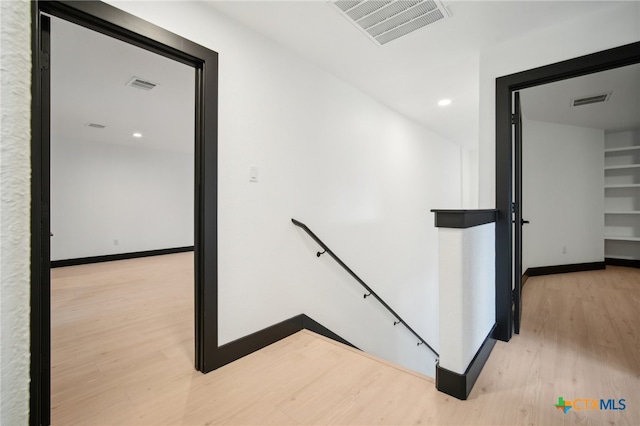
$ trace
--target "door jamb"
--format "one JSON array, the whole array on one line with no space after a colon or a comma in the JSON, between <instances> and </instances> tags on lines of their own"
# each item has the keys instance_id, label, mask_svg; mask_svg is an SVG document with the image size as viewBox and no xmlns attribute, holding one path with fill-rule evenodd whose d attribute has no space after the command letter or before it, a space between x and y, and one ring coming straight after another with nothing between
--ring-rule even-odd
<instances>
[{"instance_id":1,"label":"door jamb","mask_svg":"<svg viewBox=\"0 0 640 426\"><path fill-rule=\"evenodd\" d=\"M40 54L40 12L61 18L191 66L195 67L195 209L194 243L195 301L195 369L204 372L212 371L218 343L217 310L217 180L218 74L218 57L217 53L107 4L95 1L40 1L32 2L32 128L31 261L31 344L30 425L50 424L50 301L48 296L50 281L45 279L50 270L49 240L40 237L50 233L50 222L48 216L48 196L43 191L43 185L50 185L49 173L42 173L44 164L48 159L48 146L43 149L42 138L48 130L49 107L42 102L41 69L43 58Z\"/></svg>"},{"instance_id":2,"label":"door jamb","mask_svg":"<svg viewBox=\"0 0 640 426\"><path fill-rule=\"evenodd\" d=\"M496 208L498 212L496 226L495 246L496 260L496 330L493 336L500 340L509 341L513 333L512 302L512 258L513 254L511 221L512 191L512 160L511 131L512 93L526 88L634 64L640 62L640 42L633 43L506 76L496 78L496 152L495 156L496 168Z\"/></svg>"}]
</instances>

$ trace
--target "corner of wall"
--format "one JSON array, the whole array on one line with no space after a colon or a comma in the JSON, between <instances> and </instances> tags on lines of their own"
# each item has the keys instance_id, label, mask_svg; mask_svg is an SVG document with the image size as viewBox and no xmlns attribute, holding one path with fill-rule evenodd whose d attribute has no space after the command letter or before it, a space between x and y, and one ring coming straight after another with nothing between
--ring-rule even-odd
<instances>
[{"instance_id":1,"label":"corner of wall","mask_svg":"<svg viewBox=\"0 0 640 426\"><path fill-rule=\"evenodd\" d=\"M29 346L30 232L30 159L31 41L31 5L29 1L1 1L0 6L0 100L0 137L2 142L0 156L0 188L2 194L0 204L0 321L2 325L0 333L0 424L27 424L29 412Z\"/></svg>"}]
</instances>

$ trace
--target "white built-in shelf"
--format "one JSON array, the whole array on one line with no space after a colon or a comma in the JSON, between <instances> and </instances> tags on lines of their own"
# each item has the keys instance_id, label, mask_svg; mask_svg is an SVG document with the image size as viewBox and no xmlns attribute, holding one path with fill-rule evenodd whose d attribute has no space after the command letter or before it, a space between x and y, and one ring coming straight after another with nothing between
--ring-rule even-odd
<instances>
[{"instance_id":1,"label":"white built-in shelf","mask_svg":"<svg viewBox=\"0 0 640 426\"><path fill-rule=\"evenodd\" d=\"M640 215L640 211L607 211L609 212L605 212L605 214L612 215Z\"/></svg>"},{"instance_id":2,"label":"white built-in shelf","mask_svg":"<svg viewBox=\"0 0 640 426\"><path fill-rule=\"evenodd\" d=\"M617 259L624 260L629 260L636 261L639 259L637 259L632 256L628 256L616 254L609 254L605 253L605 258Z\"/></svg>"},{"instance_id":3,"label":"white built-in shelf","mask_svg":"<svg viewBox=\"0 0 640 426\"><path fill-rule=\"evenodd\" d=\"M615 148L605 149L604 151L605 153L616 152L623 152L627 151L640 150L640 146L632 146L628 147Z\"/></svg>"},{"instance_id":4,"label":"white built-in shelf","mask_svg":"<svg viewBox=\"0 0 640 426\"><path fill-rule=\"evenodd\" d=\"M632 237L614 236L605 236L604 240L608 240L627 241L635 241L640 242L640 237Z\"/></svg>"},{"instance_id":5,"label":"white built-in shelf","mask_svg":"<svg viewBox=\"0 0 640 426\"><path fill-rule=\"evenodd\" d=\"M619 185L605 185L605 189L628 188L640 188L640 184L623 184Z\"/></svg>"},{"instance_id":6,"label":"white built-in shelf","mask_svg":"<svg viewBox=\"0 0 640 426\"><path fill-rule=\"evenodd\" d=\"M607 211L604 212L605 222L605 232L620 233L618 236L604 235L605 247L610 253L604 257L637 259L640 246L640 237L637 222L640 218L640 145L629 145L636 140L630 135L617 135L625 140L629 146L604 148L604 176L606 181L604 195L605 203ZM636 226L619 229L606 227L608 223L616 223L619 222L627 223L631 222ZM605 147L609 140L605 135ZM621 179L617 179L608 180L617 176Z\"/></svg>"},{"instance_id":7,"label":"white built-in shelf","mask_svg":"<svg viewBox=\"0 0 640 426\"><path fill-rule=\"evenodd\" d=\"M618 170L627 169L640 168L640 164L630 164L632 165L627 165L609 166L604 168L604 170Z\"/></svg>"}]
</instances>

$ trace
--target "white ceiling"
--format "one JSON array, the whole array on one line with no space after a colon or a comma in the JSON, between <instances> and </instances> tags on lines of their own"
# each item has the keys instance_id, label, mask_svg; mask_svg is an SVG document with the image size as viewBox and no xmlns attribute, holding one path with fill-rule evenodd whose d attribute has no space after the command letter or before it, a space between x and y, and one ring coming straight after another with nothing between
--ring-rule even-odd
<instances>
[{"instance_id":1,"label":"white ceiling","mask_svg":"<svg viewBox=\"0 0 640 426\"><path fill-rule=\"evenodd\" d=\"M207 1L211 7L254 30L340 78L392 108L462 146L472 147L477 145L479 105L479 54L483 49L496 44L548 26L558 25L579 15L593 13L601 9L614 6L613 1L443 1L444 5L451 14L451 18L443 20L380 47L367 38L358 28L346 20L329 1L316 1ZM437 107L437 100L447 97L454 102L447 108Z\"/></svg>"},{"instance_id":2,"label":"white ceiling","mask_svg":"<svg viewBox=\"0 0 640 426\"><path fill-rule=\"evenodd\" d=\"M523 114L527 119L584 127L600 129L611 132L633 129L640 127L640 64L636 64L602 72L534 87L521 91L522 109ZM607 102L571 107L572 99L607 93L612 94Z\"/></svg>"},{"instance_id":3,"label":"white ceiling","mask_svg":"<svg viewBox=\"0 0 640 426\"><path fill-rule=\"evenodd\" d=\"M124 145L193 153L194 144L195 72L193 68L145 50L57 18L52 17L51 62L51 106L52 142L61 141L76 143L114 143ZM154 90L148 91L126 86L133 76L159 84ZM105 125L104 130L87 127L88 122ZM142 133L143 138L133 138L133 132Z\"/></svg>"},{"instance_id":4,"label":"white ceiling","mask_svg":"<svg viewBox=\"0 0 640 426\"><path fill-rule=\"evenodd\" d=\"M443 1L452 18L443 20L382 46L376 45L342 15L329 1L206 1L209 6L312 62L397 111L462 146L473 147L477 145L479 106L479 54L485 48L546 26L558 25L581 14L588 14L613 5L612 1L493 1ZM52 18L52 129L54 136L72 140L91 140L182 151L193 151L194 72L190 67L67 22ZM526 98L525 111L530 119L548 120L561 114L543 108L538 114L533 104L536 97L560 106L568 101L583 83L574 82L568 89L544 88ZM134 75L160 84L148 92L124 86ZM615 88L610 106L626 95L624 89ZM438 107L437 100L447 97L454 102L448 107ZM101 130L86 127L86 123L99 123L108 126ZM583 89L578 96L596 93L600 90ZM145 136L137 140L130 135L138 131ZM618 76L613 79L619 84L623 77Z\"/></svg>"}]
</instances>

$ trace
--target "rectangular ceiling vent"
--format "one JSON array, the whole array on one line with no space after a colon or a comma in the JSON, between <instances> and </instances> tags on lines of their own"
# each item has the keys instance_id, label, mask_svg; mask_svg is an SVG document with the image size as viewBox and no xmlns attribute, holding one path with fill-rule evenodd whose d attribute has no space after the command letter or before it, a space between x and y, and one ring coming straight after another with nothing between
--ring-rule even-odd
<instances>
[{"instance_id":1,"label":"rectangular ceiling vent","mask_svg":"<svg viewBox=\"0 0 640 426\"><path fill-rule=\"evenodd\" d=\"M133 87L144 90L149 91L155 88L158 84L137 77L133 77L127 84L127 86Z\"/></svg>"},{"instance_id":2,"label":"rectangular ceiling vent","mask_svg":"<svg viewBox=\"0 0 640 426\"><path fill-rule=\"evenodd\" d=\"M104 129L106 126L101 124L93 123L87 123L86 126L92 128L100 129Z\"/></svg>"},{"instance_id":3,"label":"rectangular ceiling vent","mask_svg":"<svg viewBox=\"0 0 640 426\"><path fill-rule=\"evenodd\" d=\"M332 2L345 17L353 23L378 45L383 45L443 19L448 18L449 14L440 1L434 0L339 0Z\"/></svg>"},{"instance_id":4,"label":"rectangular ceiling vent","mask_svg":"<svg viewBox=\"0 0 640 426\"><path fill-rule=\"evenodd\" d=\"M571 107L575 107L585 105L604 102L608 101L610 99L612 92L600 94L584 97L572 99Z\"/></svg>"}]
</instances>

